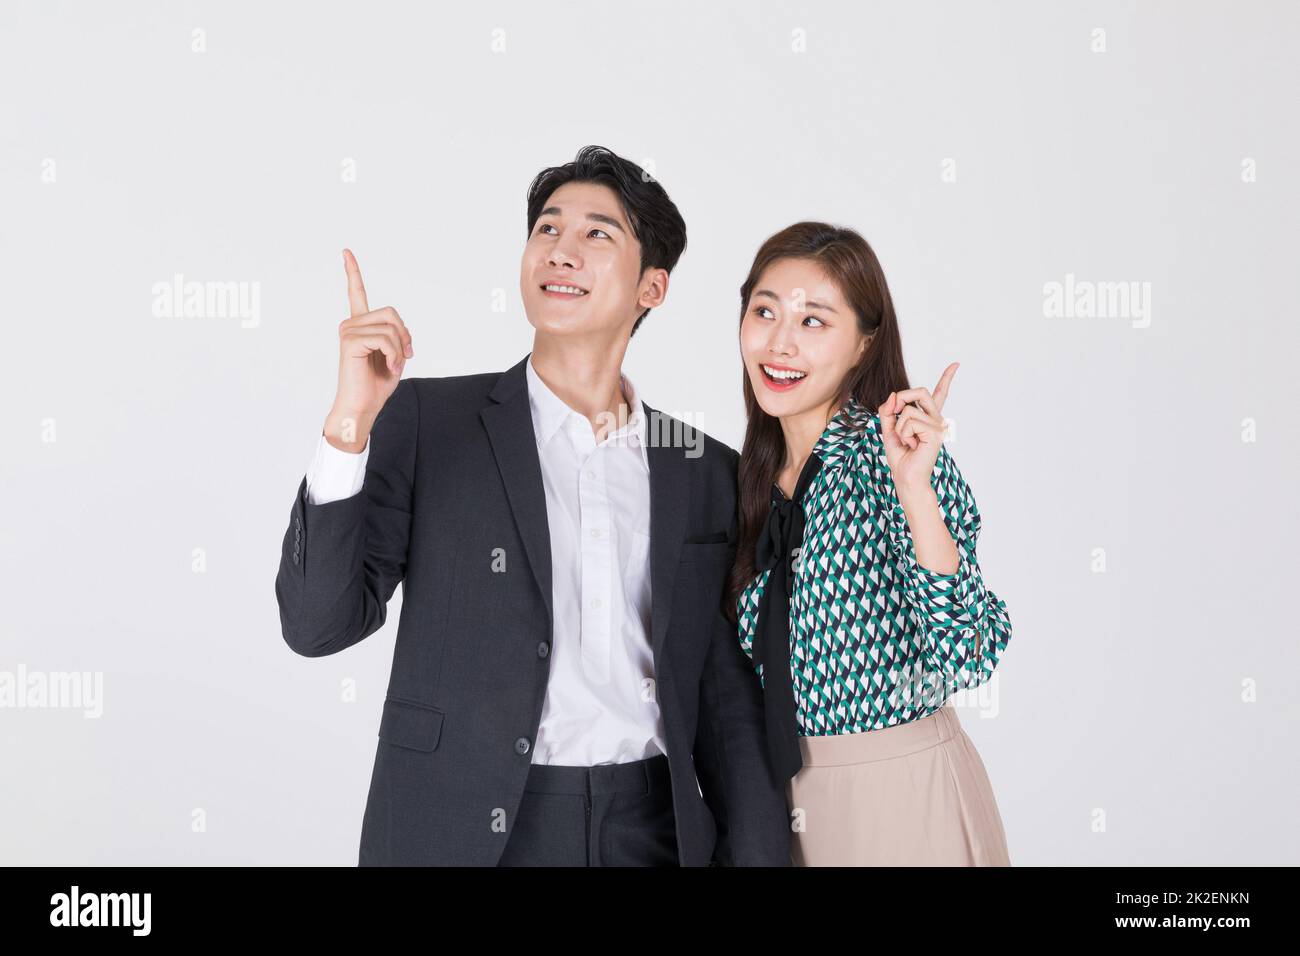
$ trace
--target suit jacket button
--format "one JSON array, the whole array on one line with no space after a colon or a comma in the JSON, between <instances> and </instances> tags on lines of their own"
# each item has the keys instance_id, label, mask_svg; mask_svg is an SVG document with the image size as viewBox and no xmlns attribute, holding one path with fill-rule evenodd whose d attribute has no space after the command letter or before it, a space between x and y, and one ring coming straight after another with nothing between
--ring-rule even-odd
<instances>
[{"instance_id":1,"label":"suit jacket button","mask_svg":"<svg viewBox=\"0 0 1300 956\"><path fill-rule=\"evenodd\" d=\"M537 649L537 653L540 658L546 658L549 654L549 644L544 641L538 644Z\"/></svg>"},{"instance_id":2,"label":"suit jacket button","mask_svg":"<svg viewBox=\"0 0 1300 956\"><path fill-rule=\"evenodd\" d=\"M528 753L530 749L530 741L525 737L520 737L515 742L515 749L518 754L522 755Z\"/></svg>"}]
</instances>

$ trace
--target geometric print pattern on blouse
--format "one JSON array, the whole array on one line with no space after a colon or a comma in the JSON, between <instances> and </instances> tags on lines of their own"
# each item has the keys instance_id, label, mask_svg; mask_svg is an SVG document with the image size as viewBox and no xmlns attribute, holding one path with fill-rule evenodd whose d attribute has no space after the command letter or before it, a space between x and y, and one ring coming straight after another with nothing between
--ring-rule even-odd
<instances>
[{"instance_id":1,"label":"geometric print pattern on blouse","mask_svg":"<svg viewBox=\"0 0 1300 956\"><path fill-rule=\"evenodd\" d=\"M881 439L879 415L851 401L834 416L813 449L824 464L804 495L805 531L790 581L791 671L801 736L821 736L868 731L911 721L935 712L957 689L978 687L992 675L1012 635L1007 605L984 585L975 551L981 520L972 494L947 448L942 444L930 479L947 527L956 544L960 564L955 574L939 574L918 564L906 517L896 493ZM759 600L770 572L761 571L737 599L738 631L742 648L750 659ZM754 665L763 684L762 664Z\"/></svg>"}]
</instances>

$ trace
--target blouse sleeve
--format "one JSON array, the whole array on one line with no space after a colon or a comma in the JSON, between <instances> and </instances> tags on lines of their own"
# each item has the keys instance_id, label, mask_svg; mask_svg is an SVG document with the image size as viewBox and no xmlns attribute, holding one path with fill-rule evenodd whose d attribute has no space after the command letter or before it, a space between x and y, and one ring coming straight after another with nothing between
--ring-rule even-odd
<instances>
[{"instance_id":1,"label":"blouse sleeve","mask_svg":"<svg viewBox=\"0 0 1300 956\"><path fill-rule=\"evenodd\" d=\"M1011 637L1011 622L1006 603L984 584L975 549L982 522L974 497L946 446L942 445L930 478L944 521L957 546L958 568L954 574L941 574L918 564L913 538L885 460L877 461L877 483L888 518L892 549L901 572L904 595L916 612L924 629L924 654L926 671L938 671L948 691L979 686L992 675Z\"/></svg>"}]
</instances>

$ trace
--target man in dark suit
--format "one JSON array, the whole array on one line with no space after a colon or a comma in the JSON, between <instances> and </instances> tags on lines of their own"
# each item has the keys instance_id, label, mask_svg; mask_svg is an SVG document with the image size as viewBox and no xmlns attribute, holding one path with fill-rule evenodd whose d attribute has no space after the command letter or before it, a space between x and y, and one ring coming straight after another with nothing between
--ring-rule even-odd
<instances>
[{"instance_id":1,"label":"man in dark suit","mask_svg":"<svg viewBox=\"0 0 1300 956\"><path fill-rule=\"evenodd\" d=\"M585 147L573 162L542 171L530 186L520 289L535 334L533 352L503 373L401 380L413 339L395 309L370 310L356 260L345 251L352 316L340 325L340 385L314 460L294 499L275 585L283 636L294 652L312 657L340 652L381 628L395 586L403 582L403 603L361 836L360 865L789 865L790 835L785 798L767 762L759 681L741 649L722 594L736 549L736 452L642 402L620 367L630 338L651 308L663 303L671 271L685 245L685 223L661 186L634 164L598 147Z\"/></svg>"}]
</instances>

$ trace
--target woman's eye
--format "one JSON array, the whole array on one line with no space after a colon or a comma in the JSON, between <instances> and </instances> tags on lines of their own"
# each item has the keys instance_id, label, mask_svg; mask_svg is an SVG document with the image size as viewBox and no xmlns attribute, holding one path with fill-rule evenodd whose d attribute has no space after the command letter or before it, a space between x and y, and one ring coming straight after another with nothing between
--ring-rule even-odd
<instances>
[{"instance_id":1,"label":"woman's eye","mask_svg":"<svg viewBox=\"0 0 1300 956\"><path fill-rule=\"evenodd\" d=\"M539 226L539 232L543 232L549 228L555 228L548 223L544 223Z\"/></svg>"},{"instance_id":2,"label":"woman's eye","mask_svg":"<svg viewBox=\"0 0 1300 956\"><path fill-rule=\"evenodd\" d=\"M765 318L769 316L763 316L762 313L766 312L770 312L771 310L764 306L757 306L754 310L755 314L757 314Z\"/></svg>"},{"instance_id":3,"label":"woman's eye","mask_svg":"<svg viewBox=\"0 0 1300 956\"><path fill-rule=\"evenodd\" d=\"M818 324L810 327L820 327L824 325L822 321L816 317L811 315L806 317L804 321L806 322L810 321Z\"/></svg>"}]
</instances>

